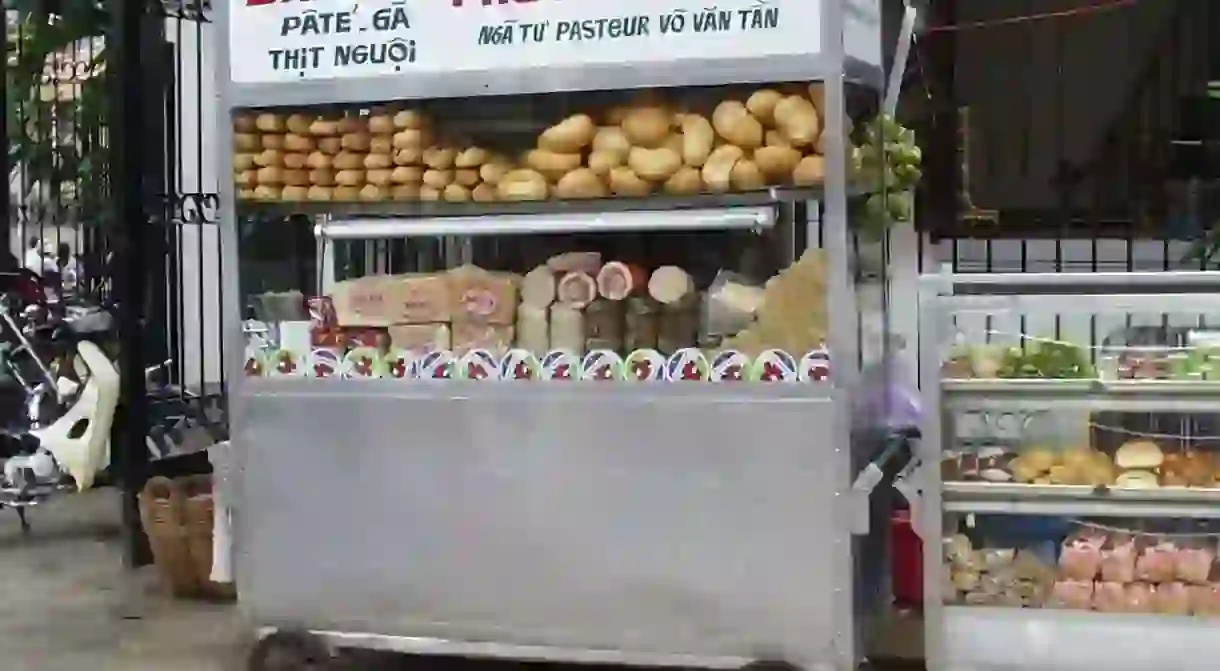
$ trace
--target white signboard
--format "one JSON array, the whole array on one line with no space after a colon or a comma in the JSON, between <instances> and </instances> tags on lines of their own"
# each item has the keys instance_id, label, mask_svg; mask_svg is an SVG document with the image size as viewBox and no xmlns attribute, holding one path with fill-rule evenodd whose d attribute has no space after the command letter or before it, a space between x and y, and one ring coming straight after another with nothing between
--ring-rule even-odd
<instances>
[{"instance_id":1,"label":"white signboard","mask_svg":"<svg viewBox=\"0 0 1220 671\"><path fill-rule=\"evenodd\" d=\"M434 74L610 64L621 65L708 59L736 59L819 53L821 45L821 2L817 0L619 0L613 3L582 0L229 0L232 81L245 84L419 73Z\"/></svg>"}]
</instances>

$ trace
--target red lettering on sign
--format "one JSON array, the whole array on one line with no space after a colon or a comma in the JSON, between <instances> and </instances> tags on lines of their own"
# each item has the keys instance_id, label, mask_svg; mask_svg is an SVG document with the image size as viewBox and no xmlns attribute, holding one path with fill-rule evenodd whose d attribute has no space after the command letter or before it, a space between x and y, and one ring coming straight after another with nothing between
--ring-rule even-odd
<instances>
[{"instance_id":1,"label":"red lettering on sign","mask_svg":"<svg viewBox=\"0 0 1220 671\"><path fill-rule=\"evenodd\" d=\"M246 0L246 6L260 6L272 4L275 4L276 0Z\"/></svg>"},{"instance_id":2,"label":"red lettering on sign","mask_svg":"<svg viewBox=\"0 0 1220 671\"><path fill-rule=\"evenodd\" d=\"M472 5L479 4L484 7L487 7L495 5L524 4L535 2L537 0L451 0L452 7L459 8L464 6L468 3Z\"/></svg>"}]
</instances>

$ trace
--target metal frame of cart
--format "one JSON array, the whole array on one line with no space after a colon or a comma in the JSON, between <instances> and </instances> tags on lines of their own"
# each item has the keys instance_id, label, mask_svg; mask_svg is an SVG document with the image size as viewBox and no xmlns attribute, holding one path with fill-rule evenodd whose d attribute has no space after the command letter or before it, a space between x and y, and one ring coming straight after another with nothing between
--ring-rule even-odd
<instances>
[{"instance_id":1,"label":"metal frame of cart","mask_svg":"<svg viewBox=\"0 0 1220 671\"><path fill-rule=\"evenodd\" d=\"M220 52L222 119L235 109L576 90L815 80L826 81L826 188L796 196L776 190L757 203L730 196L700 202L696 215L641 224L640 212L603 212L600 230L655 230L666 221L704 228L767 224L791 214L793 198L813 202L810 226L828 253L834 385L689 386L573 383L569 386L452 382L406 385L385 381L250 379L239 373L244 342L234 319L227 335L232 430L240 471L237 511L237 571L242 607L260 628L305 628L335 645L426 653L733 668L758 659L780 659L805 668L848 670L862 655L856 634L855 569L860 497L851 487L856 459L847 409L859 376L858 310L847 221L844 84L849 79L882 89L879 2L821 1L820 51L734 60L707 58L641 68L631 64L340 79L259 85L233 84L227 39ZM317 221L322 239L448 234L454 222L404 210L402 218L370 231L349 213L329 212ZM225 310L240 313L235 194L231 183L222 185ZM482 233L588 228L587 218L568 216L558 207L510 218L481 218ZM219 22L228 36L235 4L221 3ZM226 147L231 131L227 122L217 136ZM757 444L760 424L769 444ZM661 200L638 208L665 208Z\"/></svg>"},{"instance_id":2,"label":"metal frame of cart","mask_svg":"<svg viewBox=\"0 0 1220 671\"><path fill-rule=\"evenodd\" d=\"M924 543L927 667L934 671L996 671L1019 668L1046 671L1104 668L1116 671L1139 671L1166 665L1186 671L1207 669L1220 650L1215 620L1184 616L1103 613L1087 611L945 605L941 580L943 515L1034 515L1100 518L1220 519L1220 491L1210 489L1101 490L1080 486L942 482L939 465L946 436L954 434L953 410L1002 411L1065 409L1147 412L1213 412L1220 408L1220 386L1213 382L1058 380L941 380L942 357L954 316L973 312L1000 315L1085 313L1220 314L1220 272L1109 273L933 274L921 278L920 317L921 386L927 409L921 460L926 465L917 524Z\"/></svg>"}]
</instances>

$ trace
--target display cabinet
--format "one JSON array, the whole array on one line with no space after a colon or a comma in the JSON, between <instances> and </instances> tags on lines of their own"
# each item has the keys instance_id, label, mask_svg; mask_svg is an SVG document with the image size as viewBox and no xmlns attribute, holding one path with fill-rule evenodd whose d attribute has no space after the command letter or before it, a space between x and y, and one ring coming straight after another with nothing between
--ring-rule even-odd
<instances>
[{"instance_id":1,"label":"display cabinet","mask_svg":"<svg viewBox=\"0 0 1220 671\"><path fill-rule=\"evenodd\" d=\"M1216 561L1220 526L1220 383L1213 372L1215 338L1220 321L1220 273L932 274L921 280L921 381L927 403L922 460L927 477L918 521L925 543L928 668L946 671L1017 668L1047 670L1090 669L1208 669L1220 648L1216 603L1220 595L1220 569ZM1053 326L1044 333L1026 328L1034 322Z\"/></svg>"},{"instance_id":2,"label":"display cabinet","mask_svg":"<svg viewBox=\"0 0 1220 671\"><path fill-rule=\"evenodd\" d=\"M856 439L851 412L869 365L884 367L885 230L911 220L910 188L920 175L913 134L878 115L882 82L879 3L774 1L715 7L633 1L608 8L546 0L448 3L350 3L324 8L262 1L227 5L224 103L234 179L225 191L228 308L245 315L244 329L230 334L234 445L242 464L237 573L242 605L259 625L306 629L334 643L421 652L705 666L737 666L761 657L816 668L850 669L857 659L855 569L867 492L851 489L855 474L879 443Z\"/></svg>"}]
</instances>

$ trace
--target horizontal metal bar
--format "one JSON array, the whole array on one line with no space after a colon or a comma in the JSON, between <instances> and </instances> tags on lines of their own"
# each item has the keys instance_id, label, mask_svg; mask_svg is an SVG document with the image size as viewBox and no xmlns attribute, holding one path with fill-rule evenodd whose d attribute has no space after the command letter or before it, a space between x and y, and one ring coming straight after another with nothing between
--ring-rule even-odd
<instances>
[{"instance_id":1,"label":"horizontal metal bar","mask_svg":"<svg viewBox=\"0 0 1220 671\"><path fill-rule=\"evenodd\" d=\"M747 657L624 651L570 648L536 645L525 645L491 642L468 642L426 637L395 636L367 633L315 630L311 632L333 647L413 654L504 659L512 660L651 667L676 667L722 669L740 669L756 660ZM270 630L264 629L259 633L266 635Z\"/></svg>"},{"instance_id":2,"label":"horizontal metal bar","mask_svg":"<svg viewBox=\"0 0 1220 671\"><path fill-rule=\"evenodd\" d=\"M689 231L696 230L750 230L770 228L775 225L777 215L775 207L734 207L725 209L680 210L662 214L651 211L484 216L479 217L385 218L362 218L336 219L315 227L315 236L336 239L363 239L393 237L428 237L458 235L506 235L564 233Z\"/></svg>"},{"instance_id":3,"label":"horizontal metal bar","mask_svg":"<svg viewBox=\"0 0 1220 671\"><path fill-rule=\"evenodd\" d=\"M1195 314L1220 312L1220 286L1215 293L1098 294L1092 293L985 295L944 295L934 299L944 316L971 312L991 314L1011 313L1018 314L1125 314L1138 313L1161 314Z\"/></svg>"},{"instance_id":4,"label":"horizontal metal bar","mask_svg":"<svg viewBox=\"0 0 1220 671\"><path fill-rule=\"evenodd\" d=\"M1101 409L1140 412L1220 412L1220 383L1161 380L1117 381L1085 380L944 380L940 388L945 408L952 410L1026 410L1063 409Z\"/></svg>"},{"instance_id":5,"label":"horizontal metal bar","mask_svg":"<svg viewBox=\"0 0 1220 671\"><path fill-rule=\"evenodd\" d=\"M609 198L489 203L470 202L460 203L420 201L379 201L359 202L317 201L295 202L273 201L244 201L238 203L238 215L281 218L300 215L311 216L329 216L336 220L376 217L417 218L478 217L512 215L558 215L638 211L669 212L677 210L691 210L770 206L785 203L823 200L823 188L777 188L722 194L704 194L692 196L660 196L645 198L613 197Z\"/></svg>"},{"instance_id":6,"label":"horizontal metal bar","mask_svg":"<svg viewBox=\"0 0 1220 671\"><path fill-rule=\"evenodd\" d=\"M1220 490L1180 488L1146 489L1100 489L1083 486L1003 484L948 482L943 485L943 507L946 512L996 514L1125 517L1196 518L1220 519Z\"/></svg>"},{"instance_id":7,"label":"horizontal metal bar","mask_svg":"<svg viewBox=\"0 0 1220 671\"><path fill-rule=\"evenodd\" d=\"M1024 287L1071 287L1080 292L1087 292L1090 287L1116 288L1130 290L1177 287L1193 287L1202 290L1220 290L1220 271L1178 271L1152 272L1134 271L1127 272L1031 273L976 273L928 274L922 277L921 281L933 283L945 290L955 292L968 286L985 287L1004 287L1014 285Z\"/></svg>"}]
</instances>

